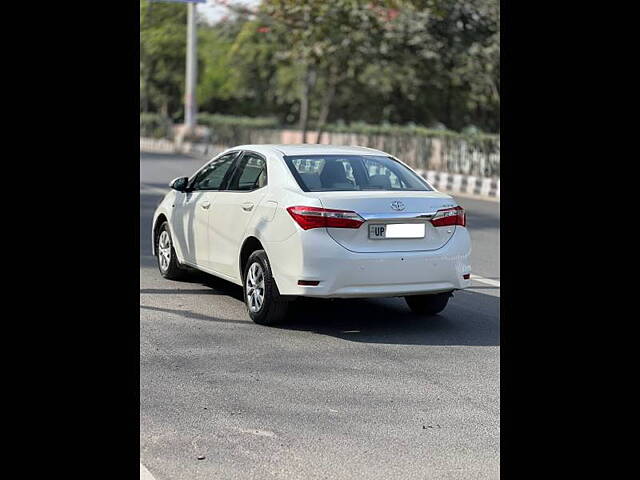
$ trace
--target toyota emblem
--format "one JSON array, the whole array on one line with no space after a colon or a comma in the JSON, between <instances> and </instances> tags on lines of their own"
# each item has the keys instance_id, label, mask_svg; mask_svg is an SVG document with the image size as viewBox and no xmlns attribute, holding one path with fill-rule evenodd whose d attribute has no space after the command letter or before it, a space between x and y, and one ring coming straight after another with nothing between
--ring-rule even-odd
<instances>
[{"instance_id":1,"label":"toyota emblem","mask_svg":"<svg viewBox=\"0 0 640 480\"><path fill-rule=\"evenodd\" d=\"M405 204L401 201L393 201L391 204L391 208L394 210L399 211L403 210L406 208Z\"/></svg>"}]
</instances>

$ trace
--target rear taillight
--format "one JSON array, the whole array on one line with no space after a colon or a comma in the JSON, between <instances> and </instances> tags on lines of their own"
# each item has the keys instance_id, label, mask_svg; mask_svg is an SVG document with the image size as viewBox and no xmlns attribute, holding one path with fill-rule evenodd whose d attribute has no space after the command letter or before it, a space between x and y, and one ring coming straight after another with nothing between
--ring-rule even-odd
<instances>
[{"instance_id":1,"label":"rear taillight","mask_svg":"<svg viewBox=\"0 0 640 480\"><path fill-rule=\"evenodd\" d=\"M453 226L455 225L466 226L466 217L464 209L462 207L456 206L456 207L438 210L436 214L432 217L431 222L434 226L438 227L447 226Z\"/></svg>"},{"instance_id":2,"label":"rear taillight","mask_svg":"<svg viewBox=\"0 0 640 480\"><path fill-rule=\"evenodd\" d=\"M295 206L286 208L292 218L305 230L322 227L337 228L348 228L357 229L364 223L364 219L355 212L351 211L327 209L315 207L301 206Z\"/></svg>"}]
</instances>

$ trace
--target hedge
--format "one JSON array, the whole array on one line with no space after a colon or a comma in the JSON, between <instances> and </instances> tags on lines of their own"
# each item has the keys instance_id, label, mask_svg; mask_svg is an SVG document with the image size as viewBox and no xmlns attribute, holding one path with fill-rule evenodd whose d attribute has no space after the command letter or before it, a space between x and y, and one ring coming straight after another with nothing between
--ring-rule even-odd
<instances>
[{"instance_id":1,"label":"hedge","mask_svg":"<svg viewBox=\"0 0 640 480\"><path fill-rule=\"evenodd\" d=\"M338 123L325 125L325 132L344 133L351 133L361 135L405 135L431 137L454 138L468 140L485 140L492 141L499 140L499 135L482 133L468 134L442 129L431 129L417 125L369 124L362 122L356 122L349 124ZM297 126L285 126L279 123L276 117L249 117L203 113L198 114L198 124L215 129L233 129L240 128L263 129L298 129ZM171 124L170 119L162 117L155 113L140 113L141 136L144 130L147 136L155 136L149 133L161 133L166 131L167 125ZM312 130L315 125L311 125Z\"/></svg>"},{"instance_id":2,"label":"hedge","mask_svg":"<svg viewBox=\"0 0 640 480\"><path fill-rule=\"evenodd\" d=\"M173 136L172 126L173 126L172 120L155 113L140 113L140 136L155 138L167 138L171 139Z\"/></svg>"}]
</instances>

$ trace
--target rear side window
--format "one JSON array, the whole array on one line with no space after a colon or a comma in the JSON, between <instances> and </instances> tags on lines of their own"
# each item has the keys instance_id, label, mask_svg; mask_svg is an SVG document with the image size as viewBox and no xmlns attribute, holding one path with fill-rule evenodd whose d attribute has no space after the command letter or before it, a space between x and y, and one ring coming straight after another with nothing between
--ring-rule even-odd
<instances>
[{"instance_id":1,"label":"rear side window","mask_svg":"<svg viewBox=\"0 0 640 480\"><path fill-rule=\"evenodd\" d=\"M238 167L234 173L233 177L229 183L228 190L237 191L251 191L262 187L267 184L267 174L266 161L260 156L253 153L247 152L242 158Z\"/></svg>"},{"instance_id":2,"label":"rear side window","mask_svg":"<svg viewBox=\"0 0 640 480\"><path fill-rule=\"evenodd\" d=\"M285 156L285 161L293 174L302 190L311 192L322 191L350 191L371 190L394 191L430 191L431 189L424 180L399 162L387 156L361 155L309 155L305 156Z\"/></svg>"}]
</instances>

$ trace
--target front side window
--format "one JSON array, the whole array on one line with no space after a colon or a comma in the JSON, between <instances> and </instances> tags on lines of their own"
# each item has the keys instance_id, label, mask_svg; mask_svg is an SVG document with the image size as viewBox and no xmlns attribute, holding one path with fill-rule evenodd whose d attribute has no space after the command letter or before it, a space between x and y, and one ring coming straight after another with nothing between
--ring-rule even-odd
<instances>
[{"instance_id":1,"label":"front side window","mask_svg":"<svg viewBox=\"0 0 640 480\"><path fill-rule=\"evenodd\" d=\"M267 182L267 174L266 161L260 156L256 154L248 152L242 158L239 165L234 174L229 184L228 190L237 191L251 191L265 186Z\"/></svg>"},{"instance_id":2,"label":"front side window","mask_svg":"<svg viewBox=\"0 0 640 480\"><path fill-rule=\"evenodd\" d=\"M374 190L391 191L430 191L431 189L424 180L399 162L387 156L365 155L298 155L296 156L285 156L285 161L293 174L302 190L309 192L330 191Z\"/></svg>"},{"instance_id":3,"label":"front side window","mask_svg":"<svg viewBox=\"0 0 640 480\"><path fill-rule=\"evenodd\" d=\"M197 174L191 186L192 190L219 190L225 177L238 153L239 152L232 152L216 159L211 162Z\"/></svg>"}]
</instances>

